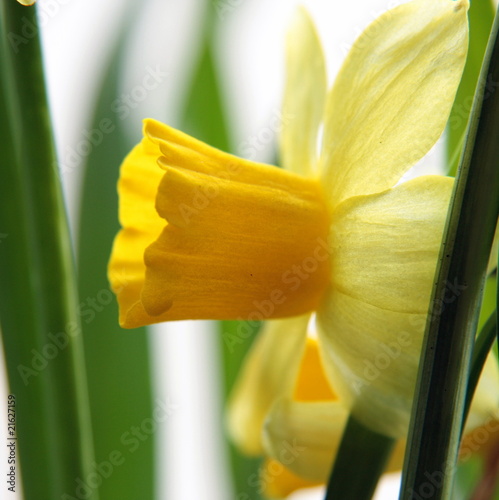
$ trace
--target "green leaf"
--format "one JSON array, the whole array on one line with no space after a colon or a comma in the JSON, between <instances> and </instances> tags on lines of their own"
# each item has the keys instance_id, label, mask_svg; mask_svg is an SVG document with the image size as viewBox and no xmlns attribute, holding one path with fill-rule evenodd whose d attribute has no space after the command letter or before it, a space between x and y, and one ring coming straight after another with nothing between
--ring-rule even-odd
<instances>
[{"instance_id":1,"label":"green leaf","mask_svg":"<svg viewBox=\"0 0 499 500\"><path fill-rule=\"evenodd\" d=\"M212 43L208 37L203 44L202 50L193 79L193 84L188 94L182 127L188 133L212 146L225 151L229 151L229 139L220 91L213 53Z\"/></svg>"},{"instance_id":2,"label":"green leaf","mask_svg":"<svg viewBox=\"0 0 499 500\"><path fill-rule=\"evenodd\" d=\"M92 441L74 269L69 234L60 183L55 171L56 159L45 87L38 26L35 7L23 7L15 1L2 2L2 117L2 175L0 194L4 206L0 218L1 232L6 235L0 244L0 317L10 388L16 399L17 433L25 499L41 500L66 499L83 493L86 499L96 500L99 496L86 483L93 459ZM26 26L27 21L30 28L28 37Z\"/></svg>"},{"instance_id":3,"label":"green leaf","mask_svg":"<svg viewBox=\"0 0 499 500\"><path fill-rule=\"evenodd\" d=\"M3 344L10 390L16 399L16 431L20 462L23 472L30 480L24 487L26 499L51 498L53 493L52 484L57 479L52 476L57 469L56 458L50 443L50 413L47 403L49 384L46 372L32 368L33 356L31 349L41 352L42 333L36 314L37 303L36 299L34 277L30 271L35 265L35 256L29 241L28 214L25 202L27 195L14 149L11 124L5 111L0 116L0 132L2 139L0 143L0 198L2 205L0 212L0 229L2 237L0 241L0 316ZM0 77L0 108L6 111L8 99L3 78ZM6 74L2 67L2 77ZM36 419L31 418L32 414L36 415Z\"/></svg>"},{"instance_id":4,"label":"green leaf","mask_svg":"<svg viewBox=\"0 0 499 500\"><path fill-rule=\"evenodd\" d=\"M224 366L224 375L225 401L227 401L242 364L261 326L254 322L234 321L221 321L218 326L221 335ZM234 497L241 500L257 500L262 498L259 482L259 470L262 462L262 458L248 457L242 454L232 443L228 441L235 492Z\"/></svg>"},{"instance_id":5,"label":"green leaf","mask_svg":"<svg viewBox=\"0 0 499 500\"><path fill-rule=\"evenodd\" d=\"M496 338L497 323L496 300L496 278L495 273L488 277L485 283L477 330L480 332L477 337L473 348L473 352L467 390L464 415L467 416L484 364ZM463 429L466 421L466 416L463 420Z\"/></svg>"},{"instance_id":6,"label":"green leaf","mask_svg":"<svg viewBox=\"0 0 499 500\"><path fill-rule=\"evenodd\" d=\"M107 266L113 240L118 231L118 200L116 188L120 164L133 145L128 143L124 130L124 125L118 114L114 113L112 103L120 96L119 85L120 68L125 56L125 38L130 31L131 19L127 19L109 60L94 112L91 128L86 135L90 139L81 138L91 151L86 160L78 238L80 307L82 318L96 462L112 468L112 473L105 472L99 491L105 500L152 500L155 495L156 470L155 465L156 437L155 426L164 420L167 402L156 403L158 419L154 420L151 380L150 341L145 327L126 332L118 325L118 308L107 279ZM115 457L116 465L112 466L112 453ZM66 169L67 175L73 174Z\"/></svg>"},{"instance_id":7,"label":"green leaf","mask_svg":"<svg viewBox=\"0 0 499 500\"><path fill-rule=\"evenodd\" d=\"M431 308L440 308L441 314L429 314L434 319L427 324L413 410L401 492L401 499L410 499L428 486L427 473L440 472L442 485L433 487L431 499L450 499L464 411L467 382L481 299L481 289L485 276L499 211L499 100L499 93L494 89L486 89L486 83L499 81L499 16L497 15L474 102L463 156L458 174L444 239ZM442 310L441 303L448 281L460 287L460 293Z\"/></svg>"},{"instance_id":8,"label":"green leaf","mask_svg":"<svg viewBox=\"0 0 499 500\"><path fill-rule=\"evenodd\" d=\"M456 475L456 479L453 494L452 496L453 500L469 500L478 478L482 471L483 465L479 457L472 457L464 463L460 463Z\"/></svg>"},{"instance_id":9,"label":"green leaf","mask_svg":"<svg viewBox=\"0 0 499 500\"><path fill-rule=\"evenodd\" d=\"M496 309L497 285L497 272L493 272L486 280L484 286L483 298L481 306L478 327L478 331L482 328L490 316Z\"/></svg>"},{"instance_id":10,"label":"green leaf","mask_svg":"<svg viewBox=\"0 0 499 500\"><path fill-rule=\"evenodd\" d=\"M395 443L394 439L374 432L350 416L346 426L329 481L326 494L326 500L371 500L380 477L384 471Z\"/></svg>"},{"instance_id":11,"label":"green leaf","mask_svg":"<svg viewBox=\"0 0 499 500\"><path fill-rule=\"evenodd\" d=\"M472 0L469 12L469 24L470 32L468 55L461 82L457 92L454 104L450 115L446 139L446 146L448 170L448 175L455 176L463 148L467 125L470 114L476 87L490 32L494 18L494 8L492 0Z\"/></svg>"}]
</instances>

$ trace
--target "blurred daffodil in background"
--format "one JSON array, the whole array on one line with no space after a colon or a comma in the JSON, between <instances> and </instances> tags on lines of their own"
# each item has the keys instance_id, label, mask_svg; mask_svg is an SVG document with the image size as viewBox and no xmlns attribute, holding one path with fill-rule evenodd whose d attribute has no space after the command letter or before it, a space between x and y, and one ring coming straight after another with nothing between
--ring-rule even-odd
<instances>
[{"instance_id":1,"label":"blurred daffodil in background","mask_svg":"<svg viewBox=\"0 0 499 500\"><path fill-rule=\"evenodd\" d=\"M297 489L326 483L348 419L349 409L327 379L320 357L317 339L307 328L309 317L297 319L272 320L267 323L260 333L245 362L231 402L229 417L229 428L233 438L243 451L251 455L264 455L268 457L261 468L261 488L269 498L284 498ZM499 367L495 355L491 353L486 361L473 401L460 454L463 460L478 452L484 454L488 451L482 447L474 447L474 433L488 432L480 429L485 426L494 428L499 425ZM396 444L386 468L386 472L401 471L403 464L405 441L402 437ZM492 447L498 444L496 439L489 443Z\"/></svg>"}]
</instances>

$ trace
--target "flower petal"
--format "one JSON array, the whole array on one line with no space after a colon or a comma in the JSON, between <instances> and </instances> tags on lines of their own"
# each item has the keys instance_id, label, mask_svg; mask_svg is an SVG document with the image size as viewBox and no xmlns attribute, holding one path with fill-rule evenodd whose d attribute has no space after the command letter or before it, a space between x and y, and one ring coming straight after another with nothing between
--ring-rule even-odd
<instances>
[{"instance_id":1,"label":"flower petal","mask_svg":"<svg viewBox=\"0 0 499 500\"><path fill-rule=\"evenodd\" d=\"M323 481L328 477L334 457L337 451L348 416L348 410L338 402L296 402L286 398L282 398L273 405L265 422L263 438L265 449L269 456L283 464L295 474L310 481Z\"/></svg>"},{"instance_id":2,"label":"flower petal","mask_svg":"<svg viewBox=\"0 0 499 500\"><path fill-rule=\"evenodd\" d=\"M157 165L156 160L160 153L159 148L146 137L131 152L125 159L121 167L118 185L119 201L119 217L122 228L115 239L108 268L109 281L113 290L117 295L120 311L120 323L123 327L132 328L151 321L140 300L141 291L144 283L146 270L143 258L144 251L158 236L164 227L165 223L155 211L154 202L159 184L164 172Z\"/></svg>"},{"instance_id":3,"label":"flower petal","mask_svg":"<svg viewBox=\"0 0 499 500\"><path fill-rule=\"evenodd\" d=\"M339 402L297 402L286 398L282 398L273 405L265 422L264 431L264 443L265 449L269 456L283 465L290 471L299 477L305 480L317 483L326 483L327 481L343 435L343 431L348 419L348 409ZM405 447L405 440L398 440L387 465L386 472L392 472L402 470Z\"/></svg>"},{"instance_id":4,"label":"flower petal","mask_svg":"<svg viewBox=\"0 0 499 500\"><path fill-rule=\"evenodd\" d=\"M341 398L350 405L355 416L366 425L374 430L396 438L404 436L408 425L419 356L432 287L453 180L439 176L427 176L414 179L384 193L349 199L339 206L333 216L329 241L331 256L331 287L318 312L319 337L325 368L331 383ZM459 283L449 283L442 304L461 292Z\"/></svg>"},{"instance_id":5,"label":"flower petal","mask_svg":"<svg viewBox=\"0 0 499 500\"><path fill-rule=\"evenodd\" d=\"M246 454L257 455L263 452L261 437L263 422L273 402L279 397L292 391L298 372L305 345L309 315L301 317L281 320L270 320L265 323L246 358L233 390L229 403L227 418L227 423L230 436L240 449Z\"/></svg>"},{"instance_id":6,"label":"flower petal","mask_svg":"<svg viewBox=\"0 0 499 500\"><path fill-rule=\"evenodd\" d=\"M300 367L292 396L294 400L303 402L308 401L332 401L338 399L327 379L323 368L320 356L318 343L316 338L308 337L301 362Z\"/></svg>"},{"instance_id":7,"label":"flower petal","mask_svg":"<svg viewBox=\"0 0 499 500\"><path fill-rule=\"evenodd\" d=\"M329 215L319 182L273 167L242 160L219 151L161 124L149 122L148 136L157 142L164 156L159 160L166 171L158 189L155 209L169 223L158 238L145 252L146 280L142 295L142 302L148 314L160 321L182 319L263 319L304 314L317 306L327 285L329 268L327 251L323 248L328 229Z\"/></svg>"},{"instance_id":8,"label":"flower petal","mask_svg":"<svg viewBox=\"0 0 499 500\"><path fill-rule=\"evenodd\" d=\"M466 57L468 38L467 12L468 0L415 0L388 11L373 22L361 35L354 44L337 78L329 96L326 109L323 149L321 161L325 184L332 206L352 196L380 192L394 186L405 172L428 152L443 132L461 76Z\"/></svg>"},{"instance_id":9,"label":"flower petal","mask_svg":"<svg viewBox=\"0 0 499 500\"><path fill-rule=\"evenodd\" d=\"M424 176L409 181L381 194L351 198L339 206L333 215L329 240L331 257L331 274L332 286L343 293L382 309L401 312L427 313L433 280L441 244L442 236L453 185L453 179L441 176Z\"/></svg>"},{"instance_id":10,"label":"flower petal","mask_svg":"<svg viewBox=\"0 0 499 500\"><path fill-rule=\"evenodd\" d=\"M262 492L265 498L274 499L282 499L287 498L290 494L299 489L312 487L320 485L321 481L309 481L300 477L293 473L281 463L275 460L267 459L264 463L260 472L260 477Z\"/></svg>"},{"instance_id":11,"label":"flower petal","mask_svg":"<svg viewBox=\"0 0 499 500\"><path fill-rule=\"evenodd\" d=\"M352 414L362 423L376 432L399 439L407 433L419 358L426 318L426 314L415 314L396 312L380 308L354 298L332 288L329 292L318 314L319 342L326 372L330 381L341 400L351 407Z\"/></svg>"},{"instance_id":12,"label":"flower petal","mask_svg":"<svg viewBox=\"0 0 499 500\"><path fill-rule=\"evenodd\" d=\"M341 428L342 414L345 410L340 408L338 403L315 402L299 403L282 398L272 407L265 425L264 441L266 450L280 466L266 464L262 478L267 491L275 492L274 497L280 498L305 485L300 484L300 477L304 481L310 481L314 484L326 483L330 470L331 464L336 454L342 434ZM488 449L497 440L499 393L499 369L496 357L492 352L487 361L477 389L466 428L466 434L461 449L461 458L465 458L473 451ZM386 472L394 472L402 469L406 444L404 439L398 439L386 468ZM329 419L334 422L334 427L329 427L327 423ZM295 475L288 480L291 470ZM306 364L302 362L302 373Z\"/></svg>"},{"instance_id":13,"label":"flower petal","mask_svg":"<svg viewBox=\"0 0 499 500\"><path fill-rule=\"evenodd\" d=\"M313 174L317 164L317 137L319 125L322 118L326 98L327 78L324 58L320 41L312 21L306 10L301 7L297 11L287 37L286 67L287 71L282 114L282 130L280 140L280 148L283 167L291 171L307 176Z\"/></svg>"}]
</instances>

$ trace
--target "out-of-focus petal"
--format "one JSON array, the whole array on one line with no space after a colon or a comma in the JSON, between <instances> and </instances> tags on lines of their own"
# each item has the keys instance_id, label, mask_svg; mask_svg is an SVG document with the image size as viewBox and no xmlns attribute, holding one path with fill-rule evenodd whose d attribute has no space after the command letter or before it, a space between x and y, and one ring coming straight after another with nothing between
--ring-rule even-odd
<instances>
[{"instance_id":1,"label":"out-of-focus petal","mask_svg":"<svg viewBox=\"0 0 499 500\"><path fill-rule=\"evenodd\" d=\"M354 43L329 95L326 110L324 137L321 161L325 184L332 206L352 196L381 192L395 185L404 173L430 150L443 131L460 81L466 58L468 41L467 0L414 0L386 12L372 23Z\"/></svg>"},{"instance_id":2,"label":"out-of-focus petal","mask_svg":"<svg viewBox=\"0 0 499 500\"><path fill-rule=\"evenodd\" d=\"M274 499L282 499L287 498L290 494L299 489L317 486L322 483L318 481L309 481L298 476L290 471L287 467L275 460L267 459L263 465L260 474L261 487L265 498Z\"/></svg>"},{"instance_id":3,"label":"out-of-focus petal","mask_svg":"<svg viewBox=\"0 0 499 500\"><path fill-rule=\"evenodd\" d=\"M338 402L306 402L300 403L286 399L281 399L273 406L265 424L264 441L266 451L272 458L294 474L303 479L317 484L326 483L330 474L333 461L337 453L348 417L348 410ZM393 472L402 470L405 448L405 443L402 439L396 443L385 472Z\"/></svg>"},{"instance_id":4,"label":"out-of-focus petal","mask_svg":"<svg viewBox=\"0 0 499 500\"><path fill-rule=\"evenodd\" d=\"M293 399L297 401L333 401L337 398L324 372L320 356L318 343L316 338L308 337L293 393Z\"/></svg>"},{"instance_id":5,"label":"out-of-focus petal","mask_svg":"<svg viewBox=\"0 0 499 500\"><path fill-rule=\"evenodd\" d=\"M281 160L284 168L297 173L310 176L317 172L317 138L319 125L322 118L326 98L327 80L325 64L321 44L314 26L306 10L302 7L297 10L287 36L286 70L287 70L283 104L280 143Z\"/></svg>"},{"instance_id":6,"label":"out-of-focus petal","mask_svg":"<svg viewBox=\"0 0 499 500\"><path fill-rule=\"evenodd\" d=\"M337 451L348 416L348 410L338 402L297 402L283 397L273 405L265 422L264 431L264 446L268 455L284 465L295 474L310 481L324 481L331 469L333 459Z\"/></svg>"},{"instance_id":7,"label":"out-of-focus petal","mask_svg":"<svg viewBox=\"0 0 499 500\"><path fill-rule=\"evenodd\" d=\"M281 396L292 392L298 372L305 345L309 315L290 319L267 321L247 356L230 398L227 417L228 430L233 440L245 454L259 454L263 453L262 442L262 428L264 420L273 402Z\"/></svg>"}]
</instances>

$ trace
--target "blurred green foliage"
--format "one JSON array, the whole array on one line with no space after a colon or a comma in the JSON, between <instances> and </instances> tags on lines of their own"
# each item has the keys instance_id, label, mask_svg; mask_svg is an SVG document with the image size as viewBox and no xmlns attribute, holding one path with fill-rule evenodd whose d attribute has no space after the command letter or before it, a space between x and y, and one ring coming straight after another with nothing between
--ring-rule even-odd
<instances>
[{"instance_id":1,"label":"blurred green foliage","mask_svg":"<svg viewBox=\"0 0 499 500\"><path fill-rule=\"evenodd\" d=\"M120 164L134 145L129 142L124 130L125 124L111 105L121 93L120 82L122 65L127 56L125 43L134 17L132 12L125 21L120 35L110 56L94 110L90 129L81 141L88 141L90 153L85 159L78 237L78 264L80 307L85 313L82 321L96 462L111 464L112 472L102 473L101 498L108 500L154 500L156 485L156 434L154 430L159 421L154 420L154 408L158 415L163 415L166 402L153 401L150 341L146 328L138 328L131 331L123 330L118 323L118 308L107 279L107 267L113 240L119 229L117 185ZM74 175L76 171L66 165L66 175ZM111 456L115 456L115 466L111 462Z\"/></svg>"}]
</instances>

